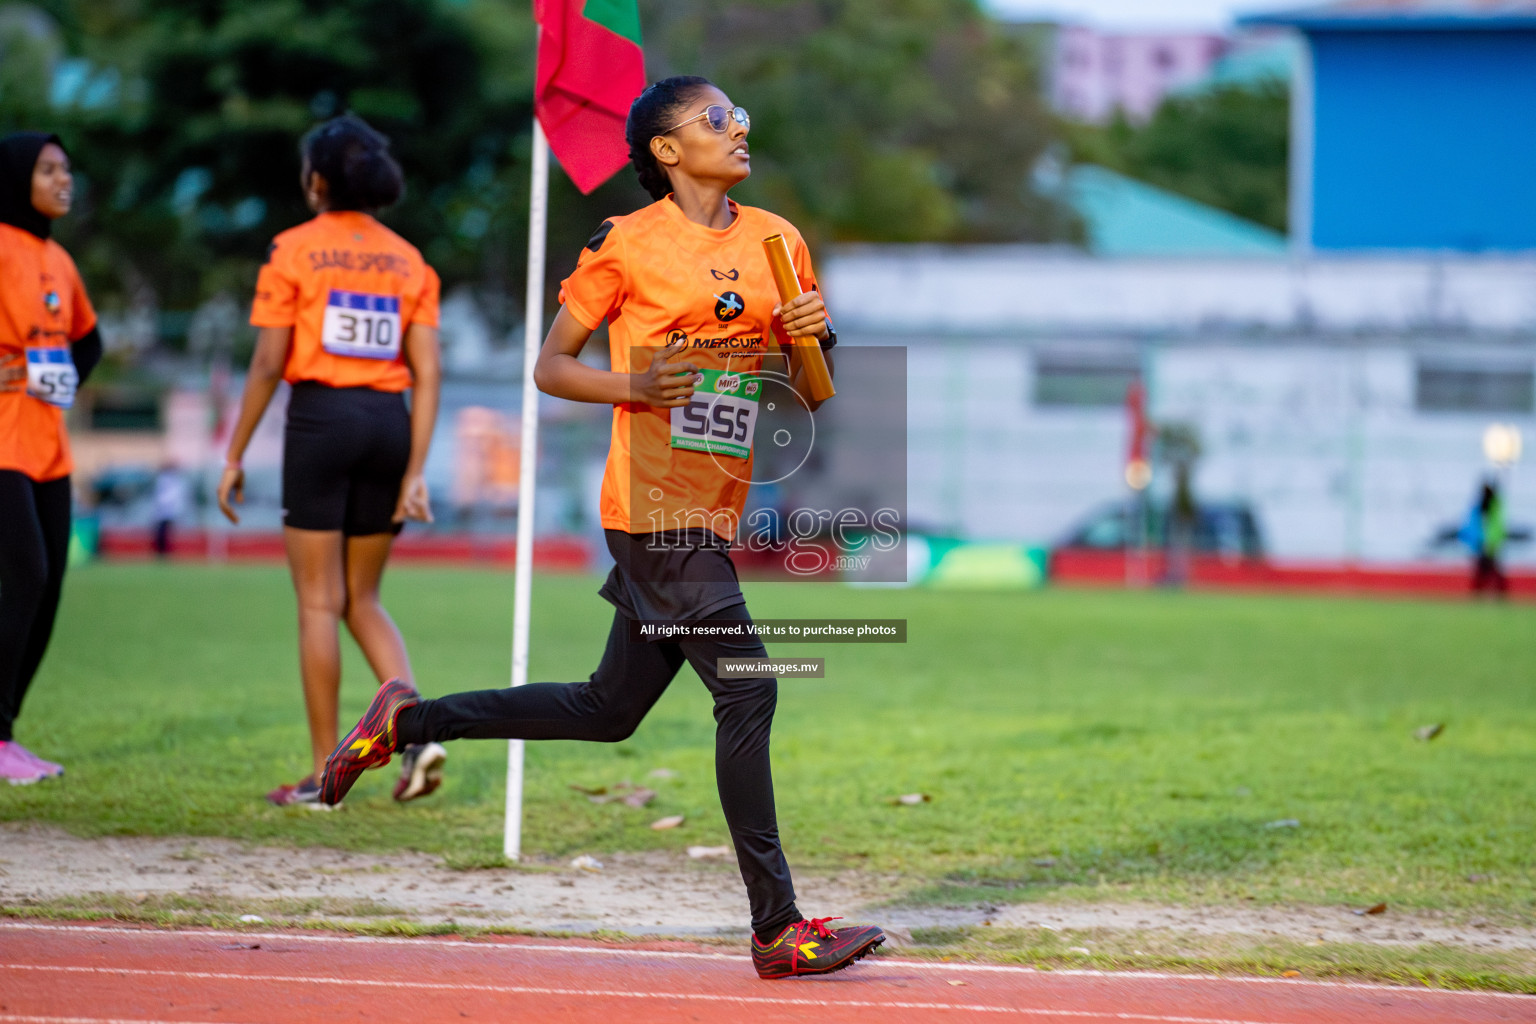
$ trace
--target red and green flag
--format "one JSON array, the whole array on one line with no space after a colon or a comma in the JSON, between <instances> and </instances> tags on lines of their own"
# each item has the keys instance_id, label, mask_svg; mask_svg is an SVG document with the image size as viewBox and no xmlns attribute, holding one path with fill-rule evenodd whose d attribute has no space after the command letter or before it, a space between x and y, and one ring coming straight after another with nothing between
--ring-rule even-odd
<instances>
[{"instance_id":1,"label":"red and green flag","mask_svg":"<svg viewBox=\"0 0 1536 1024\"><path fill-rule=\"evenodd\" d=\"M589 193L629 162L623 127L631 103L646 87L637 0L535 0L535 19L540 27L534 108L556 158L582 193Z\"/></svg>"}]
</instances>

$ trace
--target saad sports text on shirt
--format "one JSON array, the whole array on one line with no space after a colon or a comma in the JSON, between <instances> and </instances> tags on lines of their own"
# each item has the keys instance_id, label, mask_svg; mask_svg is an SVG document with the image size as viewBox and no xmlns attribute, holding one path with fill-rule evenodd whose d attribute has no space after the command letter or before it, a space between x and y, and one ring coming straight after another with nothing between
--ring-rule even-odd
<instances>
[{"instance_id":1,"label":"saad sports text on shirt","mask_svg":"<svg viewBox=\"0 0 1536 1024\"><path fill-rule=\"evenodd\" d=\"M342 249L309 250L310 270L316 272L331 268L365 272L372 271L397 274L407 278L411 276L409 261L394 253L376 251L372 252Z\"/></svg>"}]
</instances>

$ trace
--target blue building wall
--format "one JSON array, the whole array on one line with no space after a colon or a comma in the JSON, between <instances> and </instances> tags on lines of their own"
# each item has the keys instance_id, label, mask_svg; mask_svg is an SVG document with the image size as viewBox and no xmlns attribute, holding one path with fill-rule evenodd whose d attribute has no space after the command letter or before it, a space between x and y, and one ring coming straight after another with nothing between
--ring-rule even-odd
<instances>
[{"instance_id":1,"label":"blue building wall","mask_svg":"<svg viewBox=\"0 0 1536 1024\"><path fill-rule=\"evenodd\" d=\"M1315 93L1312 246L1321 249L1367 249L1536 250L1536 29L1474 30L1321 31L1310 30Z\"/></svg>"}]
</instances>

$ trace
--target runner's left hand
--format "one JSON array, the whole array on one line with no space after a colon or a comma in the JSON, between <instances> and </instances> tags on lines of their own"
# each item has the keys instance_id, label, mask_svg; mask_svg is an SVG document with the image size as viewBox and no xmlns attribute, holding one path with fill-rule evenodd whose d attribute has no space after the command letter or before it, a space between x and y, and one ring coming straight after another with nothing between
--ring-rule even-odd
<instances>
[{"instance_id":1,"label":"runner's left hand","mask_svg":"<svg viewBox=\"0 0 1536 1024\"><path fill-rule=\"evenodd\" d=\"M407 520L430 522L434 521L430 505L430 493L423 476L419 474L407 476L403 482L395 511L392 518L394 522L401 523Z\"/></svg>"},{"instance_id":2,"label":"runner's left hand","mask_svg":"<svg viewBox=\"0 0 1536 1024\"><path fill-rule=\"evenodd\" d=\"M824 303L820 295L814 291L804 293L793 299L775 306L772 315L781 317L786 333L793 337L812 336L825 339L827 333L827 322Z\"/></svg>"}]
</instances>

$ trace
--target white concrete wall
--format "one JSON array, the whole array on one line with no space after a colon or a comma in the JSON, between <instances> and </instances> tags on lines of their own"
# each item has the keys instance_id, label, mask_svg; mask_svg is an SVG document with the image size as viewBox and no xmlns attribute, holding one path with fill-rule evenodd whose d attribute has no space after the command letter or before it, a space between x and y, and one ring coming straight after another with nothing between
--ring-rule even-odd
<instances>
[{"instance_id":1,"label":"white concrete wall","mask_svg":"<svg viewBox=\"0 0 1536 1024\"><path fill-rule=\"evenodd\" d=\"M1271 550L1279 557L1310 559L1358 558L1370 562L1401 562L1426 558L1426 543L1438 527L1462 518L1487 467L1482 452L1482 433L1493 420L1517 424L1526 438L1536 437L1536 417L1474 413L1424 413L1414 409L1416 354L1410 347L1375 344L1354 350L1317 347L1287 347L1267 351L1235 346L1191 346L1161 351L1154 359L1153 407L1156 417L1197 423L1207 448L1196 483L1204 494L1247 498L1259 511ZM1517 467L1507 475L1507 506L1515 522L1536 521L1536 478ZM1523 546L1510 553L1535 561Z\"/></svg>"},{"instance_id":2,"label":"white concrete wall","mask_svg":"<svg viewBox=\"0 0 1536 1024\"><path fill-rule=\"evenodd\" d=\"M985 539L1052 540L1096 504L1117 497L1122 491L1120 462L1125 448L1125 416L1117 409L1035 409L1029 399L1033 392L1033 356L1025 347L1003 340L979 340L975 345L913 342L908 357L909 517L915 528Z\"/></svg>"},{"instance_id":3,"label":"white concrete wall","mask_svg":"<svg viewBox=\"0 0 1536 1024\"><path fill-rule=\"evenodd\" d=\"M1530 447L1536 440L1536 417L1416 412L1414 405L1416 355L1410 348L1377 345L1353 350L1292 345L1270 348L1230 342L1153 347L1146 352L1153 420L1191 422L1199 429L1205 451L1197 469L1196 494L1207 499L1243 499L1255 506L1270 554L1281 559L1394 563L1460 557L1456 551L1432 553L1425 546L1438 527L1461 520L1487 467L1482 454L1482 433L1493 420L1517 424ZM1035 347L1007 339L979 338L974 341L909 339L909 512L914 528L977 538L1054 542L1096 507L1126 494L1122 476L1129 427L1120 408L1037 407L1032 403ZM1536 525L1536 474L1518 466L1504 475L1511 522ZM1515 561L1536 563L1536 545L1511 548Z\"/></svg>"},{"instance_id":4,"label":"white concrete wall","mask_svg":"<svg viewBox=\"0 0 1536 1024\"><path fill-rule=\"evenodd\" d=\"M1010 333L1108 331L1146 333L1227 330L1279 332L1344 332L1445 328L1492 332L1536 332L1536 258L1432 258L1328 257L1302 261L1261 257L1221 259L1191 258L1101 260L1067 250L1022 246L974 247L884 246L841 248L828 259L820 276L840 327L909 332Z\"/></svg>"},{"instance_id":5,"label":"white concrete wall","mask_svg":"<svg viewBox=\"0 0 1536 1024\"><path fill-rule=\"evenodd\" d=\"M1515 423L1525 436L1528 460L1536 458L1536 415L1420 412L1415 406L1416 371L1421 356L1536 367L1536 259L1127 260L1106 262L1062 251L1016 248L854 247L837 250L822 272L829 305L847 342L908 345L909 505L913 526L980 538L1053 542L1097 506L1122 496L1128 425L1123 408L1038 407L1032 399L1038 354L1105 345L1141 354L1153 419L1195 423L1206 447L1195 480L1200 497L1251 501L1274 558L1402 563L1432 558L1425 546L1438 527L1461 521L1483 474L1482 433L1492 421ZM1512 523L1536 525L1536 473L1517 465L1506 474L1507 505ZM1536 544L1512 547L1511 560L1536 564Z\"/></svg>"}]
</instances>

